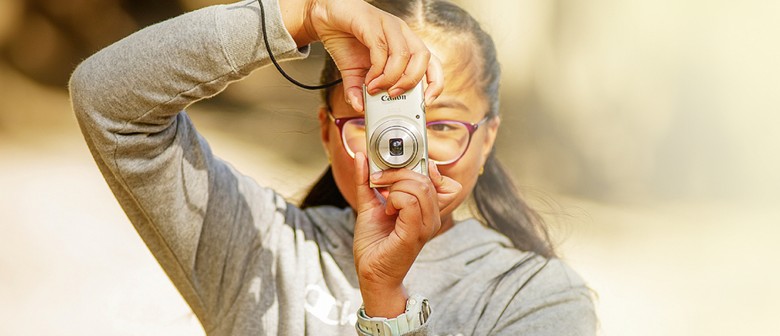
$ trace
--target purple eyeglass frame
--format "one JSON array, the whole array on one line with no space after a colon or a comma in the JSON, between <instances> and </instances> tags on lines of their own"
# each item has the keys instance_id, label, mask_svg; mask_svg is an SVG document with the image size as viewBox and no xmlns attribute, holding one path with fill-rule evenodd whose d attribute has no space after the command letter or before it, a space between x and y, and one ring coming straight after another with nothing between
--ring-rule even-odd
<instances>
[{"instance_id":1,"label":"purple eyeglass frame","mask_svg":"<svg viewBox=\"0 0 780 336\"><path fill-rule=\"evenodd\" d=\"M449 123L458 123L464 125L467 129L469 133L469 136L466 148L463 151L458 157L452 160L444 162L439 162L435 160L431 160L437 165L448 165L453 164L460 160L466 152L470 146L473 133L477 131L486 121L490 119L489 114L476 123L472 123L456 120L440 120L428 122L426 123L426 127L433 125ZM338 118L335 118L330 110L327 111L329 119L335 123L339 132L339 136L341 139L342 146L350 156L354 158L354 154L345 143L345 139L343 137L343 126L349 121L357 119L365 119L364 117L358 116Z\"/></svg>"}]
</instances>

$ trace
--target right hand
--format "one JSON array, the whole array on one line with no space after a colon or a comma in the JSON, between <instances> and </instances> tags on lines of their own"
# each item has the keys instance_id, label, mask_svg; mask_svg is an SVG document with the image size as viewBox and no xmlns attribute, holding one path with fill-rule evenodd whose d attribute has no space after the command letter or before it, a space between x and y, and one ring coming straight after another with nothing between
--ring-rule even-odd
<instances>
[{"instance_id":1,"label":"right hand","mask_svg":"<svg viewBox=\"0 0 780 336\"><path fill-rule=\"evenodd\" d=\"M370 94L385 90L394 97L413 88L426 75L428 85L425 94L426 104L430 104L443 91L443 71L440 63L430 52L421 39L417 37L403 20L378 9L362 0L280 0L285 25L300 47L315 41L321 41L334 60L341 73L343 80L345 99L356 111L364 111L362 87L365 83Z\"/></svg>"},{"instance_id":2,"label":"right hand","mask_svg":"<svg viewBox=\"0 0 780 336\"><path fill-rule=\"evenodd\" d=\"M442 226L441 210L451 205L463 187L458 182L441 174L432 162L429 166L429 177L407 169L398 169L388 170L370 177L373 182L389 186L386 200L382 200L369 185L369 169L366 157L362 152L357 152L355 159L355 179L357 202L353 248L356 271L366 313L373 317L394 317L404 312L407 299L403 285L403 280L425 244L439 232Z\"/></svg>"}]
</instances>

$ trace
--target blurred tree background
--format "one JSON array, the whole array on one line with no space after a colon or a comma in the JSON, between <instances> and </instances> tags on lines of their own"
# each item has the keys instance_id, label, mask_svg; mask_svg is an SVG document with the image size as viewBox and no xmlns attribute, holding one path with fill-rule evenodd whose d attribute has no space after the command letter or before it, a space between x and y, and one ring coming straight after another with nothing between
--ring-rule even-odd
<instances>
[{"instance_id":1,"label":"blurred tree background","mask_svg":"<svg viewBox=\"0 0 780 336\"><path fill-rule=\"evenodd\" d=\"M495 38L504 68L502 111L505 123L498 146L501 156L522 183L553 192L605 201L638 202L649 200L723 199L770 196L780 185L778 145L760 134L775 134L770 127L777 123L778 51L774 44L760 43L761 37L778 30L770 13L779 6L756 0L741 5L707 5L703 0L681 5L669 0L650 3L598 0L585 3L558 1L497 1L489 3L464 0L458 1L478 17ZM4 0L0 6L0 53L6 65L38 83L64 90L70 73L78 62L105 46L145 26L186 11L217 3L209 0L152 1L148 0ZM302 164L322 155L312 131L318 95L293 88L272 70L264 69L207 104L232 113L228 118L209 116L209 120L250 141L271 142L291 160ZM319 47L308 60L286 65L295 76L313 83L317 80L322 51ZM257 126L269 123L279 132L260 134Z\"/></svg>"},{"instance_id":2,"label":"blurred tree background","mask_svg":"<svg viewBox=\"0 0 780 336\"><path fill-rule=\"evenodd\" d=\"M103 47L147 25L176 15L184 11L179 1L162 1L140 0L129 1L111 0L70 0L66 1L46 0L4 0L0 11L3 15L0 45L0 50L5 61L16 70L42 84L64 88L71 72L79 62Z\"/></svg>"},{"instance_id":3,"label":"blurred tree background","mask_svg":"<svg viewBox=\"0 0 780 336\"><path fill-rule=\"evenodd\" d=\"M551 220L564 257L588 279L600 297L598 305L605 335L777 335L780 271L770 257L778 254L780 183L780 78L779 1L667 0L646 1L596 0L585 2L554 0L457 0L494 36L502 66L502 125L496 149L521 187ZM91 334L134 335L191 335L198 326L115 203L86 149L68 104L66 86L69 75L81 59L145 26L219 1L209 0L0 0L0 233L0 335ZM190 108L191 116L219 154L259 181L295 199L327 165L316 130L319 93L297 89L271 69L265 67L221 94ZM286 71L303 82L317 82L324 50L316 46L307 60L285 63ZM42 312L56 329L40 324ZM545 204L546 194L558 201L560 206Z\"/></svg>"}]
</instances>

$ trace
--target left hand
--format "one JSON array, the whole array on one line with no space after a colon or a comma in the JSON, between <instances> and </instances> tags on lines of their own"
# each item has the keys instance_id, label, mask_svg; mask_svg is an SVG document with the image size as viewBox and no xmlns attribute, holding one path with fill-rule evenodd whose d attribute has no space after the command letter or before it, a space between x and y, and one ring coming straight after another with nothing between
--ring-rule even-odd
<instances>
[{"instance_id":1,"label":"left hand","mask_svg":"<svg viewBox=\"0 0 780 336\"><path fill-rule=\"evenodd\" d=\"M321 41L339 69L343 82L345 100L358 112L363 111L364 106L362 88L365 83L371 95L386 89L393 98L411 89L425 77L428 84L425 91L425 101L429 106L443 91L443 72L441 64L431 53L424 43L403 20L379 9L363 0L279 0L285 26L299 47L315 41Z\"/></svg>"}]
</instances>

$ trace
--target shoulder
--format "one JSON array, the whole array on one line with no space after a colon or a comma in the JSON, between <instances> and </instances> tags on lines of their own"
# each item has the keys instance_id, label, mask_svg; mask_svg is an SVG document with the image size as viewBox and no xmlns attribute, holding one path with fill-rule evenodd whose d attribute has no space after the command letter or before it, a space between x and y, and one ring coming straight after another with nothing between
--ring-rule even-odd
<instances>
[{"instance_id":1,"label":"shoulder","mask_svg":"<svg viewBox=\"0 0 780 336\"><path fill-rule=\"evenodd\" d=\"M528 296L569 290L573 288L587 288L586 282L574 269L561 259L557 258L547 258L533 252L517 249L506 236L475 221L459 224L460 233L463 245L475 249L483 248L489 252L475 266L483 270L492 269L498 276L496 280L506 284Z\"/></svg>"},{"instance_id":2,"label":"shoulder","mask_svg":"<svg viewBox=\"0 0 780 336\"><path fill-rule=\"evenodd\" d=\"M491 252L472 270L487 277L485 290L491 293L487 299L485 313L481 316L488 319L479 322L480 330L490 334L556 335L595 335L598 325L594 302L594 293L582 276L561 258L547 258L532 252L519 250L513 246L505 236L488 228L483 228L482 238L493 242Z\"/></svg>"},{"instance_id":3,"label":"shoulder","mask_svg":"<svg viewBox=\"0 0 780 336\"><path fill-rule=\"evenodd\" d=\"M525 290L524 297L531 298L537 296L542 297L546 297L552 294L563 292L579 291L581 289L588 289L587 284L581 276L563 260L556 258L549 259L533 254L534 265L530 267L533 272L530 276L525 276L528 280L524 283L524 287L518 290Z\"/></svg>"},{"instance_id":4,"label":"shoulder","mask_svg":"<svg viewBox=\"0 0 780 336\"><path fill-rule=\"evenodd\" d=\"M518 261L517 265L508 269L501 280L493 299L502 303L502 311L496 323L496 330L513 331L521 334L546 335L595 335L598 324L593 300L593 292L580 275L561 259L554 258L550 259L535 255L522 262ZM499 298L509 298L504 300Z\"/></svg>"}]
</instances>

